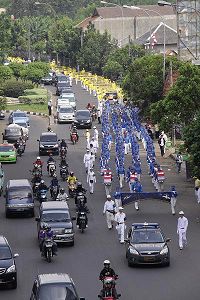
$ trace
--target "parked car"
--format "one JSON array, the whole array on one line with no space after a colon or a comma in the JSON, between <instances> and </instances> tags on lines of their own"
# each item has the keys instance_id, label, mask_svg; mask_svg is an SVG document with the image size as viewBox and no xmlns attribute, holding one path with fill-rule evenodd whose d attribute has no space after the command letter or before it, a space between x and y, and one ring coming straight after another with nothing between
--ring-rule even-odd
<instances>
[{"instance_id":1,"label":"parked car","mask_svg":"<svg viewBox=\"0 0 200 300\"><path fill-rule=\"evenodd\" d=\"M25 112L18 110L11 112L8 119L9 123L9 124L16 123L17 123L17 121L19 118L21 123L22 121L22 120L28 124L29 126L29 119L28 115Z\"/></svg>"},{"instance_id":2,"label":"parked car","mask_svg":"<svg viewBox=\"0 0 200 300\"><path fill-rule=\"evenodd\" d=\"M74 122L78 129L79 128L87 128L91 129L92 125L92 121L91 116L89 110L78 110L75 115L75 119Z\"/></svg>"},{"instance_id":3,"label":"parked car","mask_svg":"<svg viewBox=\"0 0 200 300\"><path fill-rule=\"evenodd\" d=\"M53 79L52 75L48 74L48 75L41 79L41 83L45 85L51 85L53 83Z\"/></svg>"},{"instance_id":4,"label":"parked car","mask_svg":"<svg viewBox=\"0 0 200 300\"><path fill-rule=\"evenodd\" d=\"M32 217L34 216L34 201L32 188L30 182L26 179L12 179L14 180L9 180L6 186L5 195L6 202L5 207L6 218L7 216L8 218L11 214L24 215L24 214L29 215Z\"/></svg>"},{"instance_id":5,"label":"parked car","mask_svg":"<svg viewBox=\"0 0 200 300\"><path fill-rule=\"evenodd\" d=\"M3 139L4 140L5 140L10 143L15 143L19 138L20 136L21 138L21 127L19 125L15 124L11 124L5 128L4 133L2 133Z\"/></svg>"},{"instance_id":6,"label":"parked car","mask_svg":"<svg viewBox=\"0 0 200 300\"><path fill-rule=\"evenodd\" d=\"M60 123L73 122L74 120L74 116L75 116L73 107L69 105L67 106L60 106L59 108L57 117L58 123Z\"/></svg>"},{"instance_id":7,"label":"parked car","mask_svg":"<svg viewBox=\"0 0 200 300\"><path fill-rule=\"evenodd\" d=\"M59 299L66 300L72 300L70 299L77 300L84 300L86 299L78 296L78 295L73 281L68 274L62 273L55 273L51 274L45 274L37 275L37 277L34 282L31 295L30 300L56 300L55 295L59 295Z\"/></svg>"},{"instance_id":8,"label":"parked car","mask_svg":"<svg viewBox=\"0 0 200 300\"><path fill-rule=\"evenodd\" d=\"M40 139L36 141L40 142L39 143L39 155L52 153L58 155L59 153L59 140L56 133L52 132L45 132L40 135Z\"/></svg>"},{"instance_id":9,"label":"parked car","mask_svg":"<svg viewBox=\"0 0 200 300\"><path fill-rule=\"evenodd\" d=\"M11 162L16 163L17 161L17 153L15 147L14 148L13 144L3 143L4 144L0 144L0 162Z\"/></svg>"},{"instance_id":10,"label":"parked car","mask_svg":"<svg viewBox=\"0 0 200 300\"><path fill-rule=\"evenodd\" d=\"M14 255L9 244L7 240L4 236L1 235L0 238L0 286L9 286L16 290L17 286L17 270L15 260L15 258L19 256L19 254L15 253Z\"/></svg>"},{"instance_id":11,"label":"parked car","mask_svg":"<svg viewBox=\"0 0 200 300\"><path fill-rule=\"evenodd\" d=\"M66 89L69 85L69 82L65 81L63 82L58 82L57 85L56 91L56 95L60 96L62 92L62 90Z\"/></svg>"},{"instance_id":12,"label":"parked car","mask_svg":"<svg viewBox=\"0 0 200 300\"><path fill-rule=\"evenodd\" d=\"M74 233L72 220L76 219L75 218L70 216L69 208L67 203L66 202L58 201L50 201L48 202L42 202L39 211L39 215L36 219L37 223L38 236L39 234L40 228L41 230L43 224L45 223L49 225L53 231L54 235L54 241L57 243L63 243L68 244L72 246L74 245Z\"/></svg>"},{"instance_id":13,"label":"parked car","mask_svg":"<svg viewBox=\"0 0 200 300\"><path fill-rule=\"evenodd\" d=\"M170 253L169 248L167 244L170 240L165 238L164 234L162 232L158 223L133 223L128 233L128 238L126 241L127 246L126 249L126 256L129 266L149 264L153 265L157 264L165 266L170 266Z\"/></svg>"}]
</instances>

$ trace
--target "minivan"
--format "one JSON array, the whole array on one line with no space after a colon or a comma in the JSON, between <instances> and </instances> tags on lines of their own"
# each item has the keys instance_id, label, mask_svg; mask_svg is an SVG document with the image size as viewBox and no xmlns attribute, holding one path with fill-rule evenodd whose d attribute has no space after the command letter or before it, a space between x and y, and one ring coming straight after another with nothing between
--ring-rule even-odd
<instances>
[{"instance_id":1,"label":"minivan","mask_svg":"<svg viewBox=\"0 0 200 300\"><path fill-rule=\"evenodd\" d=\"M45 132L40 135L40 139L36 141L40 142L39 143L39 155L52 153L53 154L58 155L59 153L59 144L58 144L60 140L58 138L56 133L52 132Z\"/></svg>"},{"instance_id":2,"label":"minivan","mask_svg":"<svg viewBox=\"0 0 200 300\"><path fill-rule=\"evenodd\" d=\"M58 201L51 201L47 202L42 202L39 211L39 215L36 219L37 223L38 236L43 224L48 224L51 228L54 234L54 241L57 243L64 243L68 244L72 246L74 245L74 233L72 220L75 220L76 218L70 216L69 208L67 203L66 202Z\"/></svg>"},{"instance_id":3,"label":"minivan","mask_svg":"<svg viewBox=\"0 0 200 300\"><path fill-rule=\"evenodd\" d=\"M30 182L26 179L11 179L13 180L9 180L6 186L5 195L6 200L5 209L6 217L8 217L12 214L25 215L23 214L30 215L32 218L34 215L34 201L32 188Z\"/></svg>"}]
</instances>

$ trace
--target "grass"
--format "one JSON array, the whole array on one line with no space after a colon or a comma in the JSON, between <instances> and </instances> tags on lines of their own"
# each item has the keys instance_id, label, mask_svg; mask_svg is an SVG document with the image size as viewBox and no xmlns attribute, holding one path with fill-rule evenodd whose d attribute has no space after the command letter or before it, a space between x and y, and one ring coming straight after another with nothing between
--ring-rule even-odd
<instances>
[{"instance_id":1,"label":"grass","mask_svg":"<svg viewBox=\"0 0 200 300\"><path fill-rule=\"evenodd\" d=\"M31 105L27 104L17 104L15 105L7 105L7 110L15 110L19 109L23 111L29 111L33 112L44 113L48 114L48 108L47 104L29 104Z\"/></svg>"},{"instance_id":2,"label":"grass","mask_svg":"<svg viewBox=\"0 0 200 300\"><path fill-rule=\"evenodd\" d=\"M28 89L24 91L24 95L26 96L29 95L27 96L32 95L40 95L47 96L48 93L46 89L42 88L34 88L32 89Z\"/></svg>"}]
</instances>

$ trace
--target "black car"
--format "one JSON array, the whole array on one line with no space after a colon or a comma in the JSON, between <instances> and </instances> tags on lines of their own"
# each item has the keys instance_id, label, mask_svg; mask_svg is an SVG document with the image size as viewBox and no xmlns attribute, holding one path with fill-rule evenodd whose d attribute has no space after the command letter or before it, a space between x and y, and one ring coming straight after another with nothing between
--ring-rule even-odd
<instances>
[{"instance_id":1,"label":"black car","mask_svg":"<svg viewBox=\"0 0 200 300\"><path fill-rule=\"evenodd\" d=\"M77 127L78 128L87 128L91 129L92 125L92 121L91 117L90 112L89 110L78 110L75 115L75 119L74 123Z\"/></svg>"},{"instance_id":2,"label":"black car","mask_svg":"<svg viewBox=\"0 0 200 300\"><path fill-rule=\"evenodd\" d=\"M17 271L15 262L15 258L19 256L18 254L13 254L8 242L4 236L0 236L0 286L10 286L14 289L18 288L17 287Z\"/></svg>"},{"instance_id":3,"label":"black car","mask_svg":"<svg viewBox=\"0 0 200 300\"><path fill-rule=\"evenodd\" d=\"M76 291L74 283L72 279L68 274L62 273L56 273L52 274L44 274L38 275L35 281L34 282L31 295L30 300L54 300L58 299L63 300L85 300L85 298L79 297Z\"/></svg>"},{"instance_id":4,"label":"black car","mask_svg":"<svg viewBox=\"0 0 200 300\"><path fill-rule=\"evenodd\" d=\"M165 238L160 228L158 223L133 223L131 228L128 234L128 238L126 241L127 246L126 251L126 256L129 266L149 264L156 264L166 266L170 266L170 252L167 243L171 240Z\"/></svg>"},{"instance_id":5,"label":"black car","mask_svg":"<svg viewBox=\"0 0 200 300\"><path fill-rule=\"evenodd\" d=\"M51 85L53 83L53 79L52 75L48 74L48 75L41 79L41 83L45 85Z\"/></svg>"},{"instance_id":6,"label":"black car","mask_svg":"<svg viewBox=\"0 0 200 300\"><path fill-rule=\"evenodd\" d=\"M63 82L58 82L57 85L56 91L56 95L60 96L61 95L63 90L66 90L69 86L70 88L69 82L65 81Z\"/></svg>"},{"instance_id":7,"label":"black car","mask_svg":"<svg viewBox=\"0 0 200 300\"><path fill-rule=\"evenodd\" d=\"M39 140L37 140L39 143L39 155L52 153L53 154L58 155L59 153L59 140L56 133L52 132L45 132L43 133L42 133Z\"/></svg>"},{"instance_id":8,"label":"black car","mask_svg":"<svg viewBox=\"0 0 200 300\"><path fill-rule=\"evenodd\" d=\"M55 74L54 81L55 86L57 86L58 82L68 82L69 84L69 77L63 74L57 74L56 76Z\"/></svg>"}]
</instances>

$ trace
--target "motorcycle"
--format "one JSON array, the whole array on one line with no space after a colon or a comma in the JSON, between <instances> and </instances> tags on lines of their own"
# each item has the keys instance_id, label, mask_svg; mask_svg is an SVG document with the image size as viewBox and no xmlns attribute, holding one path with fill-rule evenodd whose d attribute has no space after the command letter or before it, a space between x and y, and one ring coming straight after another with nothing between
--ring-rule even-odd
<instances>
[{"instance_id":1,"label":"motorcycle","mask_svg":"<svg viewBox=\"0 0 200 300\"><path fill-rule=\"evenodd\" d=\"M23 144L19 144L18 148L17 149L17 154L21 157L25 150L25 146Z\"/></svg>"},{"instance_id":2,"label":"motorcycle","mask_svg":"<svg viewBox=\"0 0 200 300\"><path fill-rule=\"evenodd\" d=\"M74 184L69 184L68 186L69 192L69 197L70 195L73 199L75 197L76 193L76 188Z\"/></svg>"},{"instance_id":3,"label":"motorcycle","mask_svg":"<svg viewBox=\"0 0 200 300\"><path fill-rule=\"evenodd\" d=\"M51 191L51 197L55 202L58 194L58 186L52 186Z\"/></svg>"},{"instance_id":4,"label":"motorcycle","mask_svg":"<svg viewBox=\"0 0 200 300\"><path fill-rule=\"evenodd\" d=\"M64 147L63 146L60 150L60 154L61 160L65 160L66 159L67 149Z\"/></svg>"},{"instance_id":5,"label":"motorcycle","mask_svg":"<svg viewBox=\"0 0 200 300\"><path fill-rule=\"evenodd\" d=\"M38 192L38 199L40 203L48 201L47 200L47 190L41 190L39 191Z\"/></svg>"},{"instance_id":6,"label":"motorcycle","mask_svg":"<svg viewBox=\"0 0 200 300\"><path fill-rule=\"evenodd\" d=\"M34 195L37 195L38 191L38 186L39 188L40 182L38 181L36 181L33 185L32 187Z\"/></svg>"},{"instance_id":7,"label":"motorcycle","mask_svg":"<svg viewBox=\"0 0 200 300\"><path fill-rule=\"evenodd\" d=\"M120 296L121 298L121 294L118 294L118 297L116 298L112 296L108 297L100 297L102 296L98 295L98 298L101 298L103 300L117 300Z\"/></svg>"},{"instance_id":8,"label":"motorcycle","mask_svg":"<svg viewBox=\"0 0 200 300\"><path fill-rule=\"evenodd\" d=\"M93 123L95 120L96 122L97 117L97 113L96 112L92 112L91 115Z\"/></svg>"},{"instance_id":9,"label":"motorcycle","mask_svg":"<svg viewBox=\"0 0 200 300\"><path fill-rule=\"evenodd\" d=\"M79 228L81 231L82 234L86 228L86 218L87 220L86 212L79 212L78 214L78 218L77 222L78 221L77 223L79 224Z\"/></svg>"},{"instance_id":10,"label":"motorcycle","mask_svg":"<svg viewBox=\"0 0 200 300\"><path fill-rule=\"evenodd\" d=\"M54 250L53 252L54 243L53 239L45 239L44 244L44 255L47 261L48 262L50 263L52 259L53 255L55 255Z\"/></svg>"},{"instance_id":11,"label":"motorcycle","mask_svg":"<svg viewBox=\"0 0 200 300\"><path fill-rule=\"evenodd\" d=\"M77 143L78 139L77 137L77 133L73 132L72 132L71 136L71 140L73 144L73 145Z\"/></svg>"},{"instance_id":12,"label":"motorcycle","mask_svg":"<svg viewBox=\"0 0 200 300\"><path fill-rule=\"evenodd\" d=\"M61 166L60 171L60 175L63 181L65 181L67 178L69 171L68 173L68 169L66 165L62 165L64 166Z\"/></svg>"},{"instance_id":13,"label":"motorcycle","mask_svg":"<svg viewBox=\"0 0 200 300\"><path fill-rule=\"evenodd\" d=\"M53 177L53 175L54 175L56 171L56 167L55 162L51 161L53 162L49 162L48 165L48 170L49 176Z\"/></svg>"},{"instance_id":14,"label":"motorcycle","mask_svg":"<svg viewBox=\"0 0 200 300\"><path fill-rule=\"evenodd\" d=\"M107 276L102 279L100 279L103 283L103 290L105 290L105 283L108 279L109 280L112 282L112 288L110 289L114 289L116 284L115 281L117 278L118 280L118 275L116 275L113 277ZM101 298L103 300L116 300L121 297L121 294L117 294L117 298L114 296L106 296L98 295L98 298ZM111 290L111 295L113 294Z\"/></svg>"}]
</instances>

